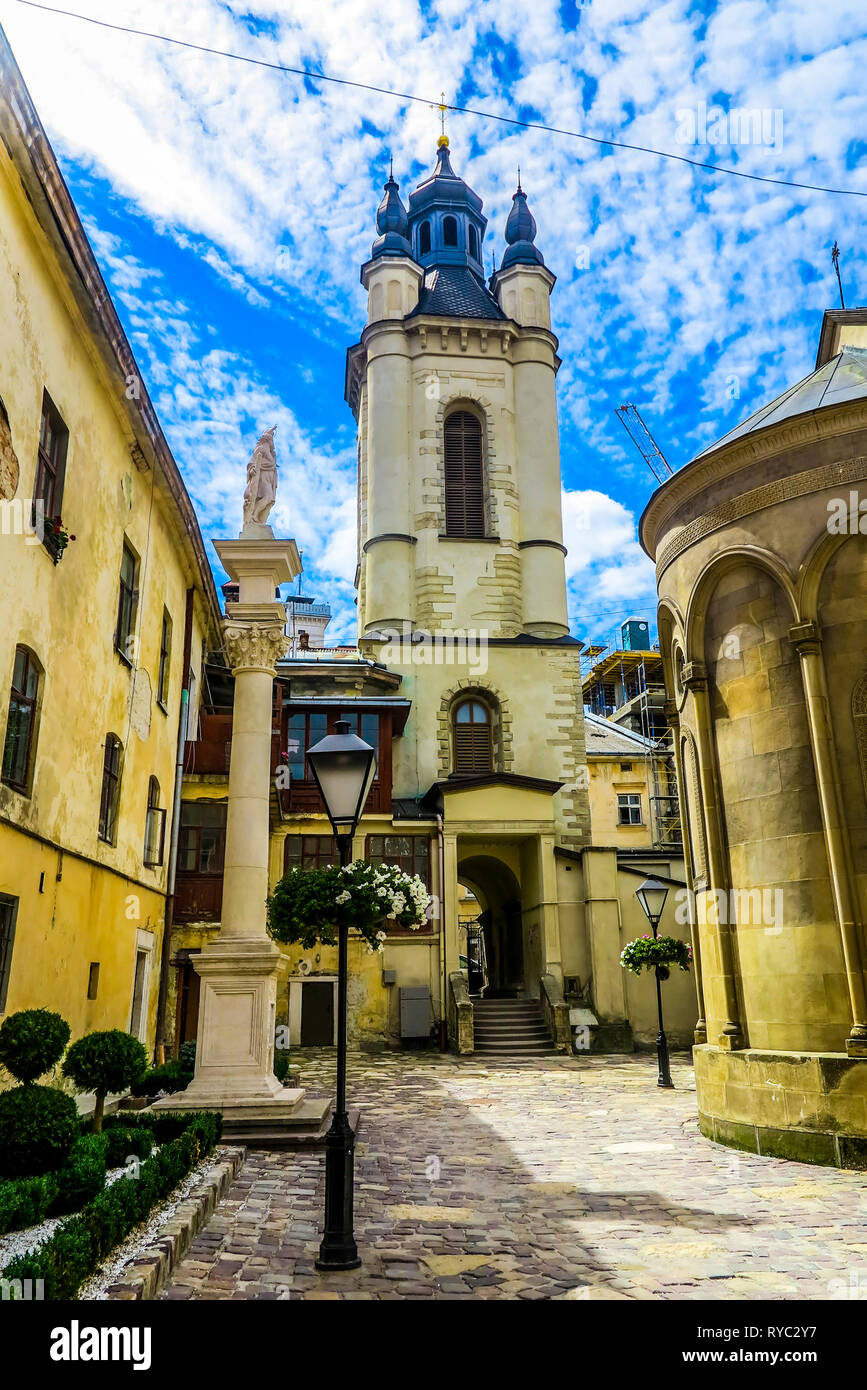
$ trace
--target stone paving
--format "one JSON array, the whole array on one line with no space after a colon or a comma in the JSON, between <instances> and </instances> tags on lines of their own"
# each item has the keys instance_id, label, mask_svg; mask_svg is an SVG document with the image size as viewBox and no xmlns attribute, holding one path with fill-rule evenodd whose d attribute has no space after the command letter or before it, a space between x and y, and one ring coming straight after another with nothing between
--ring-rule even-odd
<instances>
[{"instance_id":1,"label":"stone paving","mask_svg":"<svg viewBox=\"0 0 867 1390\"><path fill-rule=\"evenodd\" d=\"M364 1266L355 1272L321 1275L314 1270L324 1198L324 1153L254 1153L161 1297L165 1299L811 1299L867 1296L866 1175L743 1154L711 1144L698 1133L691 1067L686 1053L673 1057L674 1092L657 1089L653 1057L551 1058L510 1064L419 1053L349 1055L349 1097L363 1108L356 1151L356 1237ZM328 1093L333 1083L333 1053L301 1052L302 1082L311 1092Z\"/></svg>"}]
</instances>

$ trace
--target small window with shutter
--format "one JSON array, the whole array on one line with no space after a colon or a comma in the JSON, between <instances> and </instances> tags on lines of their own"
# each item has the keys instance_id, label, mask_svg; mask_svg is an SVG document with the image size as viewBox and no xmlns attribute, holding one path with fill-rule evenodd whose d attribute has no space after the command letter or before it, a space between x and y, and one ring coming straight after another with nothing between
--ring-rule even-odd
<instances>
[{"instance_id":1,"label":"small window with shutter","mask_svg":"<svg viewBox=\"0 0 867 1390\"><path fill-rule=\"evenodd\" d=\"M491 717L488 707L479 699L470 699L461 702L456 708L454 714L454 772L461 774L484 773L493 771L493 751Z\"/></svg>"},{"instance_id":2,"label":"small window with shutter","mask_svg":"<svg viewBox=\"0 0 867 1390\"><path fill-rule=\"evenodd\" d=\"M447 536L469 538L485 536L484 481L482 447L482 427L478 418L467 410L456 410L446 418L444 426L445 484L445 532Z\"/></svg>"}]
</instances>

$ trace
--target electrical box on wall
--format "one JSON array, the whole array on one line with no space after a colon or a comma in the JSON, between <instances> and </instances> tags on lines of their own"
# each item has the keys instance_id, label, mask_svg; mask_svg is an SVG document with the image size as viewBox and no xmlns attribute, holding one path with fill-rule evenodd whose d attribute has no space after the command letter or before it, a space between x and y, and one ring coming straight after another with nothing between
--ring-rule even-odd
<instances>
[{"instance_id":1,"label":"electrical box on wall","mask_svg":"<svg viewBox=\"0 0 867 1390\"><path fill-rule=\"evenodd\" d=\"M424 987L400 987L400 1034L402 1038L421 1038L430 1036L432 1016L431 1010L430 991Z\"/></svg>"},{"instance_id":2,"label":"electrical box on wall","mask_svg":"<svg viewBox=\"0 0 867 1390\"><path fill-rule=\"evenodd\" d=\"M396 971L392 969L382 969L382 982L383 986L390 986L396 984Z\"/></svg>"}]
</instances>

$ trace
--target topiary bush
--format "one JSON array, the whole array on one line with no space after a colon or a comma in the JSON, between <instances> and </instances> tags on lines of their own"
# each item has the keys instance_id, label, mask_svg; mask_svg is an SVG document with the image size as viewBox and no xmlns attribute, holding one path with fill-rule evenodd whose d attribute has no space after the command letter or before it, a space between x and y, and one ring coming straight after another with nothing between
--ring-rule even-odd
<instances>
[{"instance_id":1,"label":"topiary bush","mask_svg":"<svg viewBox=\"0 0 867 1390\"><path fill-rule=\"evenodd\" d=\"M181 1044L178 1054L178 1059L184 1071L188 1071L192 1074L195 1070L196 1048L197 1045L195 1040L191 1040Z\"/></svg>"},{"instance_id":2,"label":"topiary bush","mask_svg":"<svg viewBox=\"0 0 867 1390\"><path fill-rule=\"evenodd\" d=\"M41 1008L19 1011L6 1018L0 1027L0 1062L21 1084L30 1085L46 1072L53 1068L62 1057L70 1036L70 1027L59 1014Z\"/></svg>"},{"instance_id":3,"label":"topiary bush","mask_svg":"<svg viewBox=\"0 0 867 1390\"><path fill-rule=\"evenodd\" d=\"M0 1175L10 1177L41 1174L59 1168L68 1154L77 1135L78 1113L74 1100L63 1092L49 1087L26 1084L0 1094Z\"/></svg>"},{"instance_id":4,"label":"topiary bush","mask_svg":"<svg viewBox=\"0 0 867 1390\"><path fill-rule=\"evenodd\" d=\"M101 1133L106 1094L125 1091L142 1077L147 1068L147 1053L141 1042L121 1030L107 1030L89 1034L76 1041L69 1050L63 1064L63 1073L72 1080L79 1091L93 1091L97 1097L93 1118L93 1133Z\"/></svg>"},{"instance_id":5,"label":"topiary bush","mask_svg":"<svg viewBox=\"0 0 867 1390\"><path fill-rule=\"evenodd\" d=\"M290 1069L290 1055L287 1050L275 1051L273 1068L274 1074L278 1081L285 1083Z\"/></svg>"},{"instance_id":6,"label":"topiary bush","mask_svg":"<svg viewBox=\"0 0 867 1390\"><path fill-rule=\"evenodd\" d=\"M0 1182L0 1235L41 1223L47 1215L57 1191L57 1179L55 1174L49 1173L38 1177L26 1177Z\"/></svg>"}]
</instances>

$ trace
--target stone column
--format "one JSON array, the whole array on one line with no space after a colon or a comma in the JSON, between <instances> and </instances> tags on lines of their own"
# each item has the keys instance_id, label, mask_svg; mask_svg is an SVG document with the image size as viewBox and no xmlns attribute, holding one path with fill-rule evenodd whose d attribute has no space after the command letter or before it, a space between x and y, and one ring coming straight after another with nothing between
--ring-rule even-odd
<instances>
[{"instance_id":1,"label":"stone column","mask_svg":"<svg viewBox=\"0 0 867 1390\"><path fill-rule=\"evenodd\" d=\"M693 955L693 970L697 999L698 1017L694 1030L694 1042L698 1045L707 1043L707 1033L701 970L701 955L700 938L695 911L696 898L691 849L691 830L688 813L689 795L683 763L680 733L680 713L675 701L667 699L664 711L673 732L673 744L676 778L679 791L679 807L686 879L690 908L690 930ZM695 807L696 815L700 815L701 807Z\"/></svg>"},{"instance_id":2,"label":"stone column","mask_svg":"<svg viewBox=\"0 0 867 1390\"><path fill-rule=\"evenodd\" d=\"M826 680L820 635L815 623L805 622L791 627L789 636L799 656L804 687L807 716L836 916L840 931L853 1023L847 1042L847 1052L852 1056L867 1057L867 1002L859 937L861 926L858 917L851 852L846 829L835 749L830 721Z\"/></svg>"},{"instance_id":3,"label":"stone column","mask_svg":"<svg viewBox=\"0 0 867 1390\"><path fill-rule=\"evenodd\" d=\"M185 1092L158 1102L158 1108L218 1108L232 1130L259 1121L279 1124L291 1114L304 1119L303 1091L282 1086L273 1073L277 983L287 960L265 930L270 828L272 705L275 664L286 651L285 608L275 600L276 586L298 575L300 562L294 541L275 540L268 526L248 526L238 540L215 543L229 576L239 584L239 602L228 604L223 638L235 681L221 928L218 938L202 950L195 963L201 986L195 1077Z\"/></svg>"},{"instance_id":4,"label":"stone column","mask_svg":"<svg viewBox=\"0 0 867 1390\"><path fill-rule=\"evenodd\" d=\"M702 663L694 661L683 665L680 684L691 693L694 704L702 806L696 809L704 816L708 857L709 888L713 892L723 892L728 903L730 886L721 815L713 725L706 669ZM736 991L734 953L730 915L727 910L716 929L721 971L726 1022L716 1044L726 1050L742 1049L745 1044Z\"/></svg>"}]
</instances>

